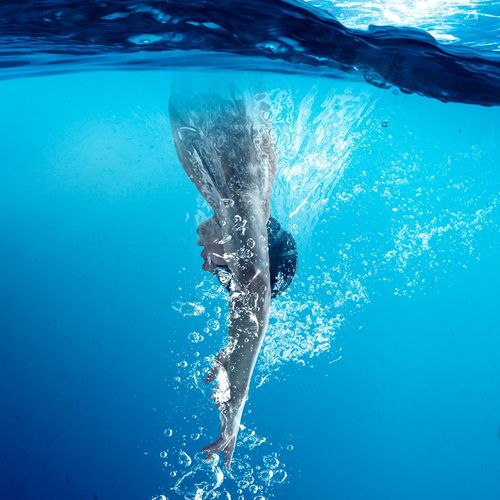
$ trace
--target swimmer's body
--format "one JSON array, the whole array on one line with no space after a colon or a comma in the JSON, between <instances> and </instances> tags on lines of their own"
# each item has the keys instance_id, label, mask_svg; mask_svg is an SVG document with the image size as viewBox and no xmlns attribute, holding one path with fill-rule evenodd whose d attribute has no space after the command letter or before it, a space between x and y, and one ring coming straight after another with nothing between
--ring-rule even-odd
<instances>
[{"instance_id":1,"label":"swimmer's body","mask_svg":"<svg viewBox=\"0 0 500 500\"><path fill-rule=\"evenodd\" d=\"M169 110L176 149L185 171L212 208L214 215L198 226L199 245L203 247L203 269L218 276L221 270L228 272L229 281L224 283L230 292L227 345L217 354L214 364L206 379L207 384L217 379L219 383L213 397L221 416L221 435L216 441L204 448L208 459L219 452L223 452L226 467L230 466L253 370L260 351L268 323L270 302L272 293L270 263L270 239L275 237L270 231L270 197L277 167L277 158L270 125L265 121L266 102L250 92L238 95L231 86L222 96L220 90L215 93L190 93L183 84L173 82ZM292 247L281 244L281 254ZM280 224L276 222L282 242L284 232L279 229ZM282 289L289 285L291 277Z\"/></svg>"}]
</instances>

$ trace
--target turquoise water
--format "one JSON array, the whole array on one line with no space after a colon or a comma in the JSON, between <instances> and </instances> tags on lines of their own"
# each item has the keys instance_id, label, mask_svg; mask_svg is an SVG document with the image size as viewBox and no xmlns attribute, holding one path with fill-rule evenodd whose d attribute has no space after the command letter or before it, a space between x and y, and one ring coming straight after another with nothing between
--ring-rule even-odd
<instances>
[{"instance_id":1,"label":"turquoise water","mask_svg":"<svg viewBox=\"0 0 500 500\"><path fill-rule=\"evenodd\" d=\"M389 0L343 4L319 1L271 3L267 12L257 1L224 18L231 6L175 2L121 6L112 1L66 9L65 2L44 1L31 8L48 9L40 19L8 2L1 7L0 38L5 43L0 51L0 230L0 499L185 499L490 500L500 499L500 338L497 324L500 270L498 263L499 191L498 2L419 2L417 6ZM299 255L298 274L287 292L272 302L270 325L255 371L231 472L219 462L205 463L200 449L218 436L218 414L202 381L214 356L226 339L227 293L203 269L195 228L211 212L183 171L174 149L168 113L170 81L180 71L202 90L209 80L257 82L269 95L279 168L272 196L272 212L296 238ZM346 50L364 37L371 43L356 49L361 66L343 69L345 50L321 56L326 44L347 31ZM200 36L193 14L211 16L225 28L213 38ZM250 40L243 26L260 9ZM299 10L305 17L303 31L293 31ZM430 42L424 34L400 26L421 27L436 38ZM368 47L378 47L381 59L371 61ZM233 30L234 47L224 38L232 22ZM176 26L178 38L158 32ZM363 35L370 24L390 25ZM393 46L383 45L396 34L402 38ZM373 71L391 61L383 75ZM295 45L282 34L296 33ZM262 42L271 32L278 40ZM320 20L325 32L315 31Z\"/></svg>"},{"instance_id":2,"label":"turquoise water","mask_svg":"<svg viewBox=\"0 0 500 500\"><path fill-rule=\"evenodd\" d=\"M254 378L232 474L200 460L200 448L217 435L217 414L199 380L224 338L225 293L201 269L195 222L208 210L178 164L173 148L167 114L169 72L101 72L2 82L1 159L1 274L2 458L1 489L3 498L194 498L198 489L206 492L198 498L320 498L497 499L500 489L500 344L496 322L498 297L498 109L452 104L376 89L366 84L299 77L266 76L274 104L280 168L273 195L273 211L294 232L299 248L299 273L288 293L273 302L271 326Z\"/></svg>"}]
</instances>

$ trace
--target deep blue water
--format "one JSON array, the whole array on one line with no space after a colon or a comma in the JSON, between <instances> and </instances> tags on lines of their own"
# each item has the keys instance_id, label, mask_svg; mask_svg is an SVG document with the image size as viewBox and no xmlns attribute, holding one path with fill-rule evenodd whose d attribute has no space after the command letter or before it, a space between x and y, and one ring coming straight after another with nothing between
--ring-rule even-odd
<instances>
[{"instance_id":1,"label":"deep blue water","mask_svg":"<svg viewBox=\"0 0 500 500\"><path fill-rule=\"evenodd\" d=\"M418 80L411 94L375 86L335 65L333 73L297 66L285 59L263 63L255 54L232 53L230 74L222 54L197 59L193 82L201 87L208 78L264 82L270 94L280 165L272 200L273 212L294 233L299 249L299 273L288 293L273 302L271 326L254 378L232 473L202 462L198 451L218 434L217 412L198 382L224 338L225 293L202 271L195 229L207 209L180 166L172 144L167 107L172 66L188 64L176 48L168 57L168 71L149 59L130 68L129 49L101 44L101 72L86 59L68 62L68 49L56 54L58 28L31 43L52 45L51 57L60 58L63 75L53 75L42 52L19 56L30 64L6 69L1 83L0 146L0 499L85 499L196 498L225 498L271 498L497 500L500 496L500 339L498 325L499 131L498 76L493 4L450 2L452 6L475 10L475 17L459 9L449 18L425 20L412 26L454 35L457 41L425 48L427 62L446 49L477 87L457 85L458 79ZM328 24L355 37L366 19L366 10L333 5L330 13L347 25ZM1 32L27 29L6 23L6 13L28 17L30 7L45 8L55 2L18 3L6 2ZM466 63L467 44L492 71L488 73ZM421 45L396 43L405 52L406 68L414 67L411 49ZM69 22L70 33L90 33L94 17L85 24L79 17L79 31ZM306 6L311 20L323 15L324 2ZM15 37L0 50L23 52L27 48ZM469 98L446 99L484 104L442 103L443 91ZM280 10L287 19L305 3ZM88 47L87 40L77 37L72 49ZM105 2L101 8L116 11L116 3Z\"/></svg>"},{"instance_id":2,"label":"deep blue water","mask_svg":"<svg viewBox=\"0 0 500 500\"><path fill-rule=\"evenodd\" d=\"M106 1L92 0L84 3L67 0L39 0L23 3L7 1L0 6L0 63L5 77L81 70L104 66L146 68L193 66L235 67L287 72L303 72L336 76L362 77L371 84L382 87L396 86L406 93L417 93L442 100L497 106L500 102L500 59L498 55L498 30L500 5L489 6L480 1L465 1L470 11L463 15L465 21L472 17L476 43L468 41L470 46L441 44L428 32L418 28L427 28L453 21L460 2L451 0L443 19L434 11L434 24L425 23L425 3L412 7L415 13L423 12L421 25L395 26L377 26L370 23L367 30L350 28L340 23L327 8L329 2L318 2L322 8L317 8L310 3L294 0L255 1L237 0L200 1L196 0L138 2L134 0ZM436 32L445 40L457 39L453 34ZM373 9L370 16L377 21L377 10Z\"/></svg>"}]
</instances>

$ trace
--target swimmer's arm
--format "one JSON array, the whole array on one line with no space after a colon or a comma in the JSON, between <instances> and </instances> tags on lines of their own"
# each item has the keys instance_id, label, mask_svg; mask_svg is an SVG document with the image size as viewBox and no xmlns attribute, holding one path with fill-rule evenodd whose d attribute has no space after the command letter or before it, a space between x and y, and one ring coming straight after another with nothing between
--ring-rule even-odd
<instances>
[{"instance_id":1,"label":"swimmer's arm","mask_svg":"<svg viewBox=\"0 0 500 500\"><path fill-rule=\"evenodd\" d=\"M268 324L270 295L269 286L269 280L257 274L262 271L257 268L252 272L251 282L248 287L240 292L232 292L230 300L230 310L228 328L227 368L229 380L231 402L237 405L242 404L246 401L251 378L262 344Z\"/></svg>"},{"instance_id":2,"label":"swimmer's arm","mask_svg":"<svg viewBox=\"0 0 500 500\"><path fill-rule=\"evenodd\" d=\"M239 290L232 292L229 305L228 346L229 377L231 394L231 400L238 404L246 400L252 374L261 347L268 323L270 299L270 285L267 228L267 216L260 200L254 198L254 201L238 200L233 208L227 215L228 231L231 238L225 246L225 251L231 255L233 278Z\"/></svg>"},{"instance_id":3,"label":"swimmer's arm","mask_svg":"<svg viewBox=\"0 0 500 500\"><path fill-rule=\"evenodd\" d=\"M226 467L230 465L239 428L241 417L246 400L252 375L262 344L268 323L270 299L271 294L270 289L269 266L267 235L267 216L265 208L262 203L255 203L239 200L225 215L227 234L231 239L225 245L225 252L231 255L231 266L233 277L240 290L231 292L229 307L228 344L221 352L219 362L227 372L230 394L230 399L226 402L218 405L221 412L221 437L211 445L205 448L209 456L220 451L224 451ZM217 365L207 378L207 382L211 382L217 372ZM239 220L247 221L242 232Z\"/></svg>"}]
</instances>

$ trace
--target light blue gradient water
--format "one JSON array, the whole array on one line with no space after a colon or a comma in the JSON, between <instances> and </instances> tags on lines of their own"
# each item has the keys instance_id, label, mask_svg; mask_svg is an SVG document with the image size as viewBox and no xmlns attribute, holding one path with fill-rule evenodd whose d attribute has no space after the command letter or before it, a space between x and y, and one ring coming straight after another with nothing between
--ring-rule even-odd
<instances>
[{"instance_id":1,"label":"light blue gradient water","mask_svg":"<svg viewBox=\"0 0 500 500\"><path fill-rule=\"evenodd\" d=\"M206 498L264 498L497 500L500 496L500 340L498 326L498 209L499 109L451 104L374 89L365 84L276 75L268 78L269 88L283 90L275 123L283 175L277 179L273 209L291 227L299 243L300 267L294 286L274 304L268 347L259 363L243 423L247 427L234 457L250 469L257 491L253 493L246 484L238 494L238 469ZM194 497L197 483L213 480L215 472L197 462L194 455L217 435L217 415L207 396L195 387L196 370L205 370L224 337L224 294L203 277L194 228L204 206L175 158L167 116L169 73L114 71L1 82L0 149L0 498L10 499L124 499ZM190 301L206 311L198 316L184 316L175 309ZM334 103L335 114L321 115L324 102ZM220 319L220 330L202 331L213 319ZM194 462L178 464L179 450L185 451ZM297 136L302 149L292 154L290 140ZM252 447L251 430L267 441ZM203 333L204 342L193 343L192 331ZM339 173L333 180L327 173L330 167ZM273 469L274 480L260 475Z\"/></svg>"}]
</instances>

